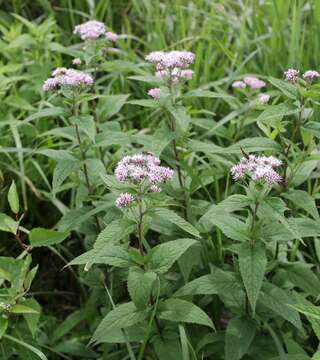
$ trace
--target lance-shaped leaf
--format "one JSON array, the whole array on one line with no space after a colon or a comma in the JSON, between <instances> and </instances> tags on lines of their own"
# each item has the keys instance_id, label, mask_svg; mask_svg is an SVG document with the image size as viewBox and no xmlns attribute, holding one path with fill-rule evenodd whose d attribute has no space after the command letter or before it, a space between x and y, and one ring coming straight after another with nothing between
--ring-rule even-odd
<instances>
[{"instance_id":1,"label":"lance-shaped leaf","mask_svg":"<svg viewBox=\"0 0 320 360\"><path fill-rule=\"evenodd\" d=\"M133 302L128 302L130 303L125 303L118 306L107 314L98 327L95 331L90 343L100 343L104 342L105 335L112 329L120 329L130 327L142 321L146 318L146 311L142 311L137 309Z\"/></svg>"},{"instance_id":2,"label":"lance-shaped leaf","mask_svg":"<svg viewBox=\"0 0 320 360\"><path fill-rule=\"evenodd\" d=\"M200 308L192 303L184 300L178 299L168 299L163 302L159 307L159 318L165 320L176 322L181 322L197 324L207 326L214 329L214 325L208 315Z\"/></svg>"},{"instance_id":3,"label":"lance-shaped leaf","mask_svg":"<svg viewBox=\"0 0 320 360\"><path fill-rule=\"evenodd\" d=\"M196 240L185 238L187 239L180 239L161 244L154 247L149 254L150 258L149 263L149 268L158 273L164 273L170 269L171 267L187 249L193 245L197 244Z\"/></svg>"},{"instance_id":4,"label":"lance-shaped leaf","mask_svg":"<svg viewBox=\"0 0 320 360\"><path fill-rule=\"evenodd\" d=\"M63 232L58 232L58 231L41 228L33 228L29 234L29 238L30 244L34 247L44 246L48 246L58 244L65 240L69 235L69 231Z\"/></svg>"},{"instance_id":5,"label":"lance-shaped leaf","mask_svg":"<svg viewBox=\"0 0 320 360\"><path fill-rule=\"evenodd\" d=\"M262 284L267 264L267 260L264 246L260 242L252 246L249 242L246 242L241 245L239 252L239 261L240 271L244 284L253 313L255 313L255 310L258 297Z\"/></svg>"}]
</instances>

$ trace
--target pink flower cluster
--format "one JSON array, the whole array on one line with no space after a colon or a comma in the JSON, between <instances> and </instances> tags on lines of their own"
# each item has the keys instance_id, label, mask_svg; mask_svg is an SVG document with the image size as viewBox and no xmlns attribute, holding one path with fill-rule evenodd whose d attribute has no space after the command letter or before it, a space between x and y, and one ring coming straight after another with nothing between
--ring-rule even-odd
<instances>
[{"instance_id":1,"label":"pink flower cluster","mask_svg":"<svg viewBox=\"0 0 320 360\"><path fill-rule=\"evenodd\" d=\"M264 181L270 185L280 182L283 178L274 170L277 168L283 163L279 160L272 156L268 157L262 156L249 155L248 157L243 157L238 164L233 166L231 169L231 173L235 181L243 178L247 175L254 181Z\"/></svg>"},{"instance_id":2,"label":"pink flower cluster","mask_svg":"<svg viewBox=\"0 0 320 360\"><path fill-rule=\"evenodd\" d=\"M160 159L152 155L142 154L137 154L130 156L125 156L118 164L115 170L115 175L118 181L123 182L127 181L135 184L139 184L143 183L148 187L151 192L158 192L161 190L159 186L164 183L172 179L174 173L173 170L167 167L160 166Z\"/></svg>"},{"instance_id":3,"label":"pink flower cluster","mask_svg":"<svg viewBox=\"0 0 320 360\"><path fill-rule=\"evenodd\" d=\"M234 88L243 89L247 87L248 86L252 89L254 90L259 89L266 86L266 83L263 81L253 76L248 76L244 78L243 81L239 80L233 82L232 87Z\"/></svg>"},{"instance_id":4,"label":"pink flower cluster","mask_svg":"<svg viewBox=\"0 0 320 360\"><path fill-rule=\"evenodd\" d=\"M146 60L156 65L156 77L162 79L169 80L173 83L178 85L181 80L187 80L191 79L193 75L193 71L187 68L194 62L195 56L192 52L186 51L171 51L169 52L158 51L152 52L146 56Z\"/></svg>"},{"instance_id":5,"label":"pink flower cluster","mask_svg":"<svg viewBox=\"0 0 320 360\"><path fill-rule=\"evenodd\" d=\"M303 75L303 78L308 81L312 81L314 79L319 77L320 76L319 72L318 72L314 70L310 70L306 71Z\"/></svg>"},{"instance_id":6,"label":"pink flower cluster","mask_svg":"<svg viewBox=\"0 0 320 360\"><path fill-rule=\"evenodd\" d=\"M285 79L286 80L290 82L296 82L298 79L300 71L292 68L288 68L284 73Z\"/></svg>"},{"instance_id":7,"label":"pink flower cluster","mask_svg":"<svg viewBox=\"0 0 320 360\"><path fill-rule=\"evenodd\" d=\"M62 68L58 68L52 72L52 76L44 82L43 86L43 90L46 91L55 90L60 88L64 86L72 87L91 86L94 82L93 78L88 74L78 70L72 69Z\"/></svg>"},{"instance_id":8,"label":"pink flower cluster","mask_svg":"<svg viewBox=\"0 0 320 360\"><path fill-rule=\"evenodd\" d=\"M116 200L115 203L116 207L121 208L127 207L133 203L135 199L133 195L129 193L125 192L123 194L122 192Z\"/></svg>"},{"instance_id":9,"label":"pink flower cluster","mask_svg":"<svg viewBox=\"0 0 320 360\"><path fill-rule=\"evenodd\" d=\"M258 102L262 104L264 104L268 103L269 99L270 101L270 96L269 94L261 93L259 93L257 99L258 97Z\"/></svg>"},{"instance_id":10,"label":"pink flower cluster","mask_svg":"<svg viewBox=\"0 0 320 360\"><path fill-rule=\"evenodd\" d=\"M106 32L106 28L104 24L101 22L94 20L92 20L76 26L75 27L73 33L75 34L79 34L81 39L84 40L95 40L101 37L105 36L107 40L113 42L117 41L118 37L119 36L111 32Z\"/></svg>"},{"instance_id":11,"label":"pink flower cluster","mask_svg":"<svg viewBox=\"0 0 320 360\"><path fill-rule=\"evenodd\" d=\"M148 95L154 98L155 99L160 99L161 95L161 89L159 88L153 88L148 91Z\"/></svg>"}]
</instances>

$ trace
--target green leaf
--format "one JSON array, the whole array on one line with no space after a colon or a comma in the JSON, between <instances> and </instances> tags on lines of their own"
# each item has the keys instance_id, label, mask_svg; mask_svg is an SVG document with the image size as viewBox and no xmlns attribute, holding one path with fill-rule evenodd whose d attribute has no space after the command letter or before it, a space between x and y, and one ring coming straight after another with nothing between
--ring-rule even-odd
<instances>
[{"instance_id":1,"label":"green leaf","mask_svg":"<svg viewBox=\"0 0 320 360\"><path fill-rule=\"evenodd\" d=\"M8 320L5 318L1 316L0 317L0 340L5 333L7 329L8 325Z\"/></svg>"},{"instance_id":2,"label":"green leaf","mask_svg":"<svg viewBox=\"0 0 320 360\"><path fill-rule=\"evenodd\" d=\"M9 233L16 234L17 232L17 228L18 230L19 223L15 221L10 217L3 213L0 213L0 231L11 232Z\"/></svg>"},{"instance_id":3,"label":"green leaf","mask_svg":"<svg viewBox=\"0 0 320 360\"><path fill-rule=\"evenodd\" d=\"M250 303L252 308L253 314L255 314L255 310L258 297L262 284L267 264L266 252L264 247L262 243L257 243L253 246L247 242L242 244L239 250L239 261L240 271L244 284L248 297Z\"/></svg>"},{"instance_id":4,"label":"green leaf","mask_svg":"<svg viewBox=\"0 0 320 360\"><path fill-rule=\"evenodd\" d=\"M268 80L271 84L278 88L284 95L292 99L297 99L298 95L297 87L287 81L282 80L271 77L269 77Z\"/></svg>"},{"instance_id":5,"label":"green leaf","mask_svg":"<svg viewBox=\"0 0 320 360\"><path fill-rule=\"evenodd\" d=\"M56 327L52 334L51 339L52 343L54 343L58 340L66 335L77 325L84 319L84 312L79 310L75 311L69 315L67 317L63 322Z\"/></svg>"},{"instance_id":6,"label":"green leaf","mask_svg":"<svg viewBox=\"0 0 320 360\"><path fill-rule=\"evenodd\" d=\"M270 283L264 283L262 290L259 296L258 303L260 303L284 319L288 321L294 325L294 326L300 330L302 329L302 324L298 312L290 306L295 304L295 302L292 298L287 292L276 286Z\"/></svg>"},{"instance_id":7,"label":"green leaf","mask_svg":"<svg viewBox=\"0 0 320 360\"><path fill-rule=\"evenodd\" d=\"M117 114L125 104L127 100L130 95L129 94L125 95L121 94L123 95L107 95L106 97L102 98L99 99L98 108L98 115L101 119L105 119L106 120Z\"/></svg>"},{"instance_id":8,"label":"green leaf","mask_svg":"<svg viewBox=\"0 0 320 360\"><path fill-rule=\"evenodd\" d=\"M213 208L210 214L212 218L206 219L216 226L229 238L234 240L243 241L250 241L249 230L248 225L238 219L225 211L219 209L217 206L213 211Z\"/></svg>"},{"instance_id":9,"label":"green leaf","mask_svg":"<svg viewBox=\"0 0 320 360\"><path fill-rule=\"evenodd\" d=\"M152 292L153 285L157 278L156 272L150 271L145 271L141 269L136 267L132 267L129 272L128 279L128 289L131 299L134 303L137 309L145 309L150 301L150 296Z\"/></svg>"},{"instance_id":10,"label":"green leaf","mask_svg":"<svg viewBox=\"0 0 320 360\"><path fill-rule=\"evenodd\" d=\"M259 122L265 121L269 121L276 118L282 118L289 115L295 114L299 112L298 108L291 105L284 103L280 103L282 104L274 105L270 105L258 116L257 121Z\"/></svg>"},{"instance_id":11,"label":"green leaf","mask_svg":"<svg viewBox=\"0 0 320 360\"><path fill-rule=\"evenodd\" d=\"M164 273L168 271L171 267L187 249L193 245L197 244L196 240L185 238L187 239L181 239L170 241L156 246L149 252L150 259L148 264L151 269L158 273Z\"/></svg>"},{"instance_id":12,"label":"green leaf","mask_svg":"<svg viewBox=\"0 0 320 360\"><path fill-rule=\"evenodd\" d=\"M18 214L19 212L19 198L15 182L13 181L9 189L8 196L8 201L11 209L14 214Z\"/></svg>"},{"instance_id":13,"label":"green leaf","mask_svg":"<svg viewBox=\"0 0 320 360\"><path fill-rule=\"evenodd\" d=\"M186 232L198 238L201 238L199 232L196 228L181 217L171 210L163 208L155 210L155 215L156 215L173 224L174 224Z\"/></svg>"},{"instance_id":14,"label":"green leaf","mask_svg":"<svg viewBox=\"0 0 320 360\"><path fill-rule=\"evenodd\" d=\"M10 312L18 314L33 314L38 313L38 311L32 308L25 305L19 304L17 304L12 306Z\"/></svg>"},{"instance_id":15,"label":"green leaf","mask_svg":"<svg viewBox=\"0 0 320 360\"><path fill-rule=\"evenodd\" d=\"M29 238L30 244L34 247L46 246L55 245L60 243L66 239L69 235L69 232L58 232L58 231L41 228L33 228L29 234Z\"/></svg>"},{"instance_id":16,"label":"green leaf","mask_svg":"<svg viewBox=\"0 0 320 360\"><path fill-rule=\"evenodd\" d=\"M182 133L184 133L188 130L191 118L190 117L187 113L186 110L186 108L182 106L169 106L168 109L170 113L176 121L177 127Z\"/></svg>"},{"instance_id":17,"label":"green leaf","mask_svg":"<svg viewBox=\"0 0 320 360\"><path fill-rule=\"evenodd\" d=\"M230 320L227 327L226 331L225 340L225 360L238 360L242 358L246 353L254 337L256 330L256 324L253 320L239 317L235 317Z\"/></svg>"},{"instance_id":18,"label":"green leaf","mask_svg":"<svg viewBox=\"0 0 320 360\"><path fill-rule=\"evenodd\" d=\"M42 360L48 360L46 356L39 350L33 346L19 339L9 335L3 335L3 339L4 338L24 347L32 352L36 355Z\"/></svg>"},{"instance_id":19,"label":"green leaf","mask_svg":"<svg viewBox=\"0 0 320 360\"><path fill-rule=\"evenodd\" d=\"M316 220L319 220L319 214L315 204L315 201L309 193L305 191L301 190L293 190L293 189L288 192L282 194L282 196L291 201L295 206L304 210L309 214Z\"/></svg>"},{"instance_id":20,"label":"green leaf","mask_svg":"<svg viewBox=\"0 0 320 360\"><path fill-rule=\"evenodd\" d=\"M133 302L128 302L130 303L125 303L118 306L107 314L98 327L95 331L90 343L100 343L104 342L105 335L111 330L115 328L120 329L130 327L139 323L143 321L146 317L146 312L137 309Z\"/></svg>"},{"instance_id":21,"label":"green leaf","mask_svg":"<svg viewBox=\"0 0 320 360\"><path fill-rule=\"evenodd\" d=\"M58 161L57 162L53 173L52 188L53 196L55 196L57 192L58 192L60 187L63 183L71 174L79 169L79 162L75 159L62 159Z\"/></svg>"},{"instance_id":22,"label":"green leaf","mask_svg":"<svg viewBox=\"0 0 320 360\"><path fill-rule=\"evenodd\" d=\"M94 142L96 133L96 127L93 116L87 115L85 116L79 116L73 119L74 122L78 125L79 129L85 133L89 138L92 142Z\"/></svg>"},{"instance_id":23,"label":"green leaf","mask_svg":"<svg viewBox=\"0 0 320 360\"><path fill-rule=\"evenodd\" d=\"M179 299L168 299L159 305L159 318L165 320L176 322L181 322L197 324L207 326L214 329L214 325L208 315L200 308L192 303Z\"/></svg>"},{"instance_id":24,"label":"green leaf","mask_svg":"<svg viewBox=\"0 0 320 360\"><path fill-rule=\"evenodd\" d=\"M34 313L23 313L23 316L33 337L34 338L37 331L39 329L39 325L38 325L40 317L41 308L39 304L35 299L31 298L25 300L23 304L31 308L36 312Z\"/></svg>"},{"instance_id":25,"label":"green leaf","mask_svg":"<svg viewBox=\"0 0 320 360\"><path fill-rule=\"evenodd\" d=\"M87 267L93 264L106 264L112 266L126 268L133 264L132 263L130 256L128 252L124 247L111 244L106 245L108 246L96 248L86 252L72 260L67 266L73 265L77 265L86 264Z\"/></svg>"},{"instance_id":26,"label":"green leaf","mask_svg":"<svg viewBox=\"0 0 320 360\"><path fill-rule=\"evenodd\" d=\"M222 93L214 92L207 90L196 89L188 92L182 97L187 98L191 98L195 97L206 98L220 98L225 99L232 100L236 99L234 97L226 93Z\"/></svg>"}]
</instances>

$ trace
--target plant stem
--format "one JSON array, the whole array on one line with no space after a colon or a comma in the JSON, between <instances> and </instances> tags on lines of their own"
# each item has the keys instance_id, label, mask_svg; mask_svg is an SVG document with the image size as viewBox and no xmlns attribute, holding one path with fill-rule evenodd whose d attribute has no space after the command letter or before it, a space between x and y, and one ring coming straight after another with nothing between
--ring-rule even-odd
<instances>
[{"instance_id":1,"label":"plant stem","mask_svg":"<svg viewBox=\"0 0 320 360\"><path fill-rule=\"evenodd\" d=\"M141 195L141 193L138 197L138 210L139 214L138 223L138 232L139 250L141 255L144 255L144 251L143 246L144 238L143 219L144 214L143 211Z\"/></svg>"},{"instance_id":2,"label":"plant stem","mask_svg":"<svg viewBox=\"0 0 320 360\"><path fill-rule=\"evenodd\" d=\"M74 119L74 125L78 144L80 152L81 159L83 164L83 170L85 178L86 185L88 190L89 196L92 194L92 190L89 178L87 165L86 162L86 154L83 148L78 124L75 121L77 119ZM72 112L73 110L73 116L76 117L77 115L77 109L75 101L75 96L73 96L73 107ZM96 225L98 232L101 232L101 227L97 215L94 215ZM90 201L92 206L93 205L92 201Z\"/></svg>"}]
</instances>

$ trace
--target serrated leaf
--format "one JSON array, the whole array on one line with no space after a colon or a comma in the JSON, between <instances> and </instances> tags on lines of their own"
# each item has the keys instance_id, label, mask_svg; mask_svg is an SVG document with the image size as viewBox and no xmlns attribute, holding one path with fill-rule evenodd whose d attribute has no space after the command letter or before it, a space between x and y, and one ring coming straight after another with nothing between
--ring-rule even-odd
<instances>
[{"instance_id":1,"label":"serrated leaf","mask_svg":"<svg viewBox=\"0 0 320 360\"><path fill-rule=\"evenodd\" d=\"M268 80L271 84L278 88L284 95L292 99L296 99L298 96L298 91L296 87L297 86L295 86L287 81L286 81L271 77L269 77Z\"/></svg>"},{"instance_id":2,"label":"serrated leaf","mask_svg":"<svg viewBox=\"0 0 320 360\"><path fill-rule=\"evenodd\" d=\"M73 121L78 125L79 129L85 133L89 138L92 142L94 142L96 133L96 127L93 116L86 115L88 116L79 116L71 120L72 121Z\"/></svg>"},{"instance_id":3,"label":"serrated leaf","mask_svg":"<svg viewBox=\"0 0 320 360\"><path fill-rule=\"evenodd\" d=\"M238 360L242 358L246 353L254 337L256 330L256 324L253 320L244 318L235 317L230 320L227 327L226 331L225 340L225 360Z\"/></svg>"},{"instance_id":4,"label":"serrated leaf","mask_svg":"<svg viewBox=\"0 0 320 360\"><path fill-rule=\"evenodd\" d=\"M164 273L168 271L171 267L187 249L193 245L198 244L194 239L180 239L171 241L155 246L151 251L149 255L150 259L148 263L150 269L151 269L158 273Z\"/></svg>"},{"instance_id":5,"label":"serrated leaf","mask_svg":"<svg viewBox=\"0 0 320 360\"><path fill-rule=\"evenodd\" d=\"M145 271L141 269L136 267L132 267L129 272L128 279L128 288L129 294L137 309L145 309L150 301L150 296L152 291L153 285L157 278L156 272L150 271Z\"/></svg>"},{"instance_id":6,"label":"serrated leaf","mask_svg":"<svg viewBox=\"0 0 320 360\"><path fill-rule=\"evenodd\" d=\"M252 309L254 315L257 301L262 284L267 264L266 252L264 247L262 243L257 243L253 246L247 242L242 244L239 250L239 263L240 271L248 297Z\"/></svg>"},{"instance_id":7,"label":"serrated leaf","mask_svg":"<svg viewBox=\"0 0 320 360\"><path fill-rule=\"evenodd\" d=\"M318 220L319 218L319 214L315 204L315 201L309 193L305 191L301 190L293 190L293 189L288 192L284 193L282 196L291 201L295 206L304 210L309 214L315 219Z\"/></svg>"},{"instance_id":8,"label":"serrated leaf","mask_svg":"<svg viewBox=\"0 0 320 360\"><path fill-rule=\"evenodd\" d=\"M176 322L181 322L197 324L203 325L215 329L213 324L211 320L207 314L200 308L192 303L184 300L178 299L168 299L163 302L159 307L159 318L165 320Z\"/></svg>"},{"instance_id":9,"label":"serrated leaf","mask_svg":"<svg viewBox=\"0 0 320 360\"><path fill-rule=\"evenodd\" d=\"M100 99L98 105L98 116L103 119L108 119L117 114L125 104L127 100L130 95L128 94L124 95L119 94L121 95L108 95L105 97Z\"/></svg>"},{"instance_id":10,"label":"serrated leaf","mask_svg":"<svg viewBox=\"0 0 320 360\"><path fill-rule=\"evenodd\" d=\"M258 122L262 122L269 121L276 118L282 118L285 116L291 115L295 114L299 112L298 108L291 105L284 103L280 103L282 104L274 105L270 105L258 116L257 121Z\"/></svg>"},{"instance_id":11,"label":"serrated leaf","mask_svg":"<svg viewBox=\"0 0 320 360\"><path fill-rule=\"evenodd\" d=\"M168 109L170 113L173 117L176 122L178 130L179 128L182 133L183 133L187 132L191 119L189 115L187 114L186 109L185 107L181 106L169 106Z\"/></svg>"},{"instance_id":12,"label":"serrated leaf","mask_svg":"<svg viewBox=\"0 0 320 360\"><path fill-rule=\"evenodd\" d=\"M19 198L15 182L13 181L11 184L11 185L8 192L8 201L11 209L14 214L18 214L19 212Z\"/></svg>"},{"instance_id":13,"label":"serrated leaf","mask_svg":"<svg viewBox=\"0 0 320 360\"><path fill-rule=\"evenodd\" d=\"M78 170L80 165L78 161L73 159L62 159L58 161L54 169L53 175L52 186L52 190L54 197L63 183L73 172L74 172Z\"/></svg>"},{"instance_id":14,"label":"serrated leaf","mask_svg":"<svg viewBox=\"0 0 320 360\"><path fill-rule=\"evenodd\" d=\"M146 311L141 311L137 309L133 302L128 302L130 303L125 303L118 306L107 314L98 327L95 331L90 343L100 343L104 342L104 338L106 333L113 329L120 329L130 327L137 324L145 319L146 315Z\"/></svg>"},{"instance_id":15,"label":"serrated leaf","mask_svg":"<svg viewBox=\"0 0 320 360\"><path fill-rule=\"evenodd\" d=\"M155 214L160 217L169 222L174 224L186 232L198 238L201 238L199 232L195 227L171 210L163 208L155 210Z\"/></svg>"},{"instance_id":16,"label":"serrated leaf","mask_svg":"<svg viewBox=\"0 0 320 360\"><path fill-rule=\"evenodd\" d=\"M265 283L263 286L259 296L258 303L260 303L284 319L291 323L300 330L302 329L302 324L298 312L290 306L295 304L295 302L289 294L289 293L274 285L270 283Z\"/></svg>"},{"instance_id":17,"label":"serrated leaf","mask_svg":"<svg viewBox=\"0 0 320 360\"><path fill-rule=\"evenodd\" d=\"M69 235L69 232L58 232L58 231L41 228L33 228L29 234L29 238L30 244L34 247L46 246L55 245L60 243L66 239Z\"/></svg>"},{"instance_id":18,"label":"serrated leaf","mask_svg":"<svg viewBox=\"0 0 320 360\"><path fill-rule=\"evenodd\" d=\"M106 264L112 266L126 268L133 264L132 263L130 256L128 252L124 247L112 244L108 244L107 246L100 248L95 248L82 254L71 261L67 266L74 265L79 265L86 264L87 267L93 264Z\"/></svg>"}]
</instances>

